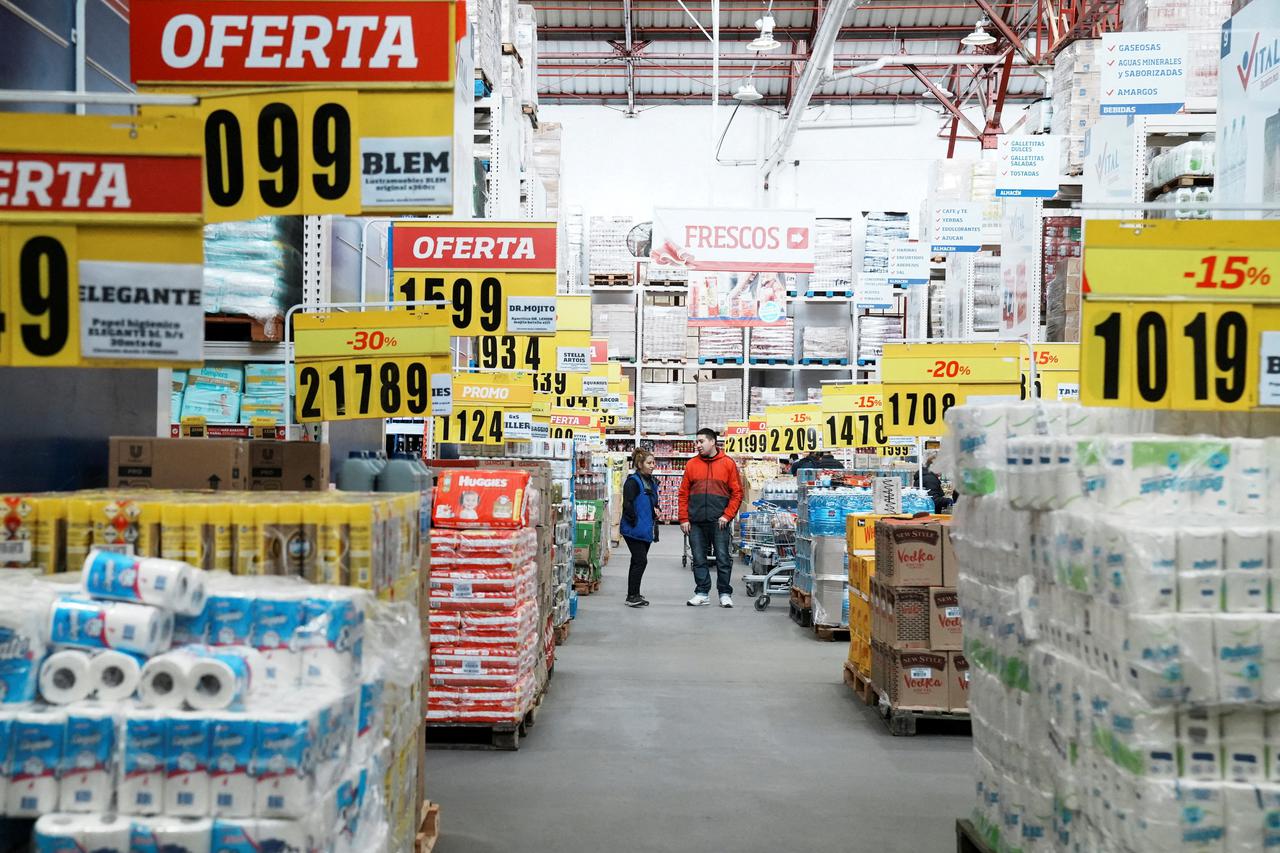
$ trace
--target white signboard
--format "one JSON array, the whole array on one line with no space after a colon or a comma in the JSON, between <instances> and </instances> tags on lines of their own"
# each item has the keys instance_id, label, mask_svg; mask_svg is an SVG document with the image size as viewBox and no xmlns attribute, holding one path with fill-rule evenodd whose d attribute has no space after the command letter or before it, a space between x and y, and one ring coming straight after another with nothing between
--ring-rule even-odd
<instances>
[{"instance_id":1,"label":"white signboard","mask_svg":"<svg viewBox=\"0 0 1280 853\"><path fill-rule=\"evenodd\" d=\"M198 264L171 264L104 261L80 261L78 265L80 338L81 354L85 359L111 359L197 362L203 360L204 315L201 300L203 289L203 267Z\"/></svg>"},{"instance_id":2,"label":"white signboard","mask_svg":"<svg viewBox=\"0 0 1280 853\"><path fill-rule=\"evenodd\" d=\"M740 272L783 272L806 273L814 271L814 212L809 210L668 208L655 210L650 258L655 267L685 267L689 269Z\"/></svg>"},{"instance_id":3,"label":"white signboard","mask_svg":"<svg viewBox=\"0 0 1280 853\"><path fill-rule=\"evenodd\" d=\"M934 202L932 208L930 249L931 253L978 252L981 248L982 241L984 204L980 202Z\"/></svg>"},{"instance_id":4,"label":"white signboard","mask_svg":"<svg viewBox=\"0 0 1280 853\"><path fill-rule=\"evenodd\" d=\"M1132 118L1123 116L1105 116L1099 118L1086 133L1084 145L1083 201L1088 204L1110 202L1135 202L1135 130ZM1101 211L1100 218L1117 218L1122 215L1117 211Z\"/></svg>"},{"instance_id":5,"label":"white signboard","mask_svg":"<svg viewBox=\"0 0 1280 853\"><path fill-rule=\"evenodd\" d=\"M896 514L902 512L901 497L902 482L898 477L878 477L873 480L873 512L877 514Z\"/></svg>"},{"instance_id":6,"label":"white signboard","mask_svg":"<svg viewBox=\"0 0 1280 853\"><path fill-rule=\"evenodd\" d=\"M532 440L533 421L531 412L503 412L503 435L505 440Z\"/></svg>"},{"instance_id":7,"label":"white signboard","mask_svg":"<svg viewBox=\"0 0 1280 853\"><path fill-rule=\"evenodd\" d=\"M1280 406L1280 331L1263 331L1261 335L1261 362L1259 391L1258 396L1259 406Z\"/></svg>"},{"instance_id":8,"label":"white signboard","mask_svg":"<svg viewBox=\"0 0 1280 853\"><path fill-rule=\"evenodd\" d=\"M888 281L887 273L873 273L863 272L858 274L854 289L854 300L856 309L888 309L894 306L893 286Z\"/></svg>"},{"instance_id":9,"label":"white signboard","mask_svg":"<svg viewBox=\"0 0 1280 853\"><path fill-rule=\"evenodd\" d=\"M433 373L430 378L431 398L431 415L436 416L442 416L447 417L453 413L453 400L452 377L451 373Z\"/></svg>"},{"instance_id":10,"label":"white signboard","mask_svg":"<svg viewBox=\"0 0 1280 853\"><path fill-rule=\"evenodd\" d=\"M1145 32L1103 33L1101 42L1100 59L1101 76L1099 97L1101 115L1173 114L1182 110L1186 102L1188 41L1186 31L1173 32Z\"/></svg>"},{"instance_id":11,"label":"white signboard","mask_svg":"<svg viewBox=\"0 0 1280 853\"><path fill-rule=\"evenodd\" d=\"M450 170L452 137L392 137L386 138L362 137L360 143L362 168L361 201L363 207L377 207L446 206L452 204L452 184Z\"/></svg>"},{"instance_id":12,"label":"white signboard","mask_svg":"<svg viewBox=\"0 0 1280 853\"><path fill-rule=\"evenodd\" d=\"M995 196L1000 197L1031 197L1048 198L1056 195L1061 181L1060 171L1063 138L1059 136L1038 135L1018 136L1003 136L999 138Z\"/></svg>"},{"instance_id":13,"label":"white signboard","mask_svg":"<svg viewBox=\"0 0 1280 853\"><path fill-rule=\"evenodd\" d=\"M602 396L608 393L608 377L599 377L590 376L582 378L583 396Z\"/></svg>"},{"instance_id":14,"label":"white signboard","mask_svg":"<svg viewBox=\"0 0 1280 853\"><path fill-rule=\"evenodd\" d=\"M537 334L554 333L556 329L556 297L514 296L508 298L507 319L507 331L512 334Z\"/></svg>"},{"instance_id":15,"label":"white signboard","mask_svg":"<svg viewBox=\"0 0 1280 853\"><path fill-rule=\"evenodd\" d=\"M888 257L888 284L898 286L908 286L928 283L930 279L930 255L927 244L917 241L896 240L889 242Z\"/></svg>"},{"instance_id":16,"label":"white signboard","mask_svg":"<svg viewBox=\"0 0 1280 853\"><path fill-rule=\"evenodd\" d=\"M1215 202L1227 204L1280 203L1280 7L1275 3L1254 1L1226 22L1222 27L1216 145L1217 172L1215 182ZM1225 211L1217 215L1225 219L1251 219L1280 216L1278 212L1242 211Z\"/></svg>"},{"instance_id":17,"label":"white signboard","mask_svg":"<svg viewBox=\"0 0 1280 853\"><path fill-rule=\"evenodd\" d=\"M584 348L572 347L557 347L557 372L569 372L586 373L590 371L590 357L591 351L589 347Z\"/></svg>"}]
</instances>

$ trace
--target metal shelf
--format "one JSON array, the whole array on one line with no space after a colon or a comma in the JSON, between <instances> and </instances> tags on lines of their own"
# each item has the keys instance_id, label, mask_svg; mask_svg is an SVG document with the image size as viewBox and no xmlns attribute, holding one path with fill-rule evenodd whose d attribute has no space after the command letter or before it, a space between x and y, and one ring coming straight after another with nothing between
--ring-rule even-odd
<instances>
[{"instance_id":1,"label":"metal shelf","mask_svg":"<svg viewBox=\"0 0 1280 853\"><path fill-rule=\"evenodd\" d=\"M204 359L208 361L285 362L287 358L287 348L283 342L232 342L206 341L204 345Z\"/></svg>"}]
</instances>

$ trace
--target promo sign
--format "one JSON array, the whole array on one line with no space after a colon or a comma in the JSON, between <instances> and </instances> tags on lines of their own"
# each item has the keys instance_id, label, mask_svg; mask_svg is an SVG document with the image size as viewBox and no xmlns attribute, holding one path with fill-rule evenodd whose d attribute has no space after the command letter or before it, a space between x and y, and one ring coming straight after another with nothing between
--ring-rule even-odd
<instances>
[{"instance_id":1,"label":"promo sign","mask_svg":"<svg viewBox=\"0 0 1280 853\"><path fill-rule=\"evenodd\" d=\"M776 454L803 453L822 448L822 438L820 429L821 413L820 406L812 404L767 406L765 418L768 438L766 452Z\"/></svg>"},{"instance_id":2,"label":"promo sign","mask_svg":"<svg viewBox=\"0 0 1280 853\"><path fill-rule=\"evenodd\" d=\"M429 221L392 224L388 265L391 271L393 301L446 300L448 308L416 309L444 311L454 335L515 334L552 334L559 326L555 306L557 255L556 223L548 222ZM554 323L547 333L547 317Z\"/></svg>"},{"instance_id":3,"label":"promo sign","mask_svg":"<svg viewBox=\"0 0 1280 853\"><path fill-rule=\"evenodd\" d=\"M130 38L132 79L152 91L199 92L202 101L195 107L146 107L144 114L190 116L200 121L205 152L206 221L217 222L274 214L303 215L450 211L452 196L453 83L456 9L453 0L396 0L374 3L363 0L332 0L320 4L296 0L140 0L131 7Z\"/></svg>"},{"instance_id":4,"label":"promo sign","mask_svg":"<svg viewBox=\"0 0 1280 853\"><path fill-rule=\"evenodd\" d=\"M1013 343L984 343L980 344L886 344L881 364L885 432L897 436L938 436L945 432L944 416L948 410L972 397L996 397L1017 399L1022 383L1020 345Z\"/></svg>"},{"instance_id":5,"label":"promo sign","mask_svg":"<svg viewBox=\"0 0 1280 853\"><path fill-rule=\"evenodd\" d=\"M815 216L812 210L667 208L654 210L651 259L655 267L685 267L689 269L737 272L763 271L803 273L813 272L815 253Z\"/></svg>"},{"instance_id":6,"label":"promo sign","mask_svg":"<svg viewBox=\"0 0 1280 853\"><path fill-rule=\"evenodd\" d=\"M0 124L0 366L163 366L199 363L203 358L203 244L199 126L184 120L9 113Z\"/></svg>"},{"instance_id":7,"label":"promo sign","mask_svg":"<svg viewBox=\"0 0 1280 853\"><path fill-rule=\"evenodd\" d=\"M1081 401L1086 405L1231 411L1247 410L1262 404L1267 364L1263 356L1268 333L1280 330L1280 292L1272 282L1272 266L1280 260L1280 222L1173 221L1126 222L1094 220L1086 228L1084 304L1081 332Z\"/></svg>"}]
</instances>

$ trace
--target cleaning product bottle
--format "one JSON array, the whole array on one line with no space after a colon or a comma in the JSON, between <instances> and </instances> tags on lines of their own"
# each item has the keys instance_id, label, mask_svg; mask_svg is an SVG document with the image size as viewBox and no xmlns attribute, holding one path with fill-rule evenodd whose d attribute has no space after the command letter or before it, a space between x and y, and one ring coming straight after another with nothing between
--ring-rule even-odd
<instances>
[{"instance_id":1,"label":"cleaning product bottle","mask_svg":"<svg viewBox=\"0 0 1280 853\"><path fill-rule=\"evenodd\" d=\"M354 491L367 492L374 491L378 467L369 451L350 451L348 457L339 468L336 479L337 488L342 491Z\"/></svg>"}]
</instances>

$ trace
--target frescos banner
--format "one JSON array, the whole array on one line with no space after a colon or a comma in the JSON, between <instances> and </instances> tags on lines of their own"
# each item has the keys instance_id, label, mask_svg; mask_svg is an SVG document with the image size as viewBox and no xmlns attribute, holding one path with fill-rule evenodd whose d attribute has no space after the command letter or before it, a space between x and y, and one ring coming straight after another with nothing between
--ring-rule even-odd
<instances>
[{"instance_id":1,"label":"frescos banner","mask_svg":"<svg viewBox=\"0 0 1280 853\"><path fill-rule=\"evenodd\" d=\"M786 320L787 275L769 272L692 272L689 276L689 326L759 326L776 324Z\"/></svg>"},{"instance_id":2,"label":"frescos banner","mask_svg":"<svg viewBox=\"0 0 1280 853\"><path fill-rule=\"evenodd\" d=\"M771 271L778 272L808 273L814 270L814 238L815 216L811 210L669 208L655 210L652 237L651 261L658 267L685 267L691 270L707 270L734 272Z\"/></svg>"}]
</instances>

